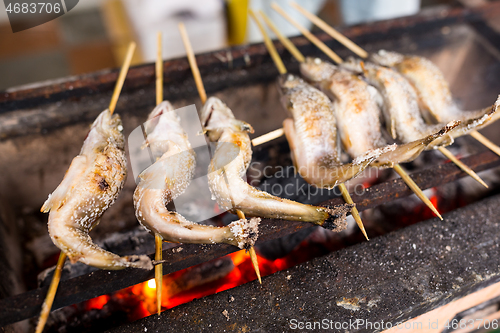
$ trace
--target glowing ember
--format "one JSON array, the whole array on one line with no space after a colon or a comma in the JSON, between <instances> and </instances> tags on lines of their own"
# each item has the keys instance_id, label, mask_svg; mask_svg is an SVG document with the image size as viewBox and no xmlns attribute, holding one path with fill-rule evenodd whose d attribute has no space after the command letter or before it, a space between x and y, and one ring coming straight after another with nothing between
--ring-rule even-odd
<instances>
[{"instance_id":1,"label":"glowing ember","mask_svg":"<svg viewBox=\"0 0 500 333\"><path fill-rule=\"evenodd\" d=\"M147 281L147 286L152 289L156 289L156 282L154 278Z\"/></svg>"},{"instance_id":2,"label":"glowing ember","mask_svg":"<svg viewBox=\"0 0 500 333\"><path fill-rule=\"evenodd\" d=\"M194 299L199 298L232 288L257 279L256 275L249 256L244 249L225 256L230 257L234 265L234 269L227 275L215 281L191 288L179 292L173 291L172 284L181 279L188 269L183 270L169 274L164 276L162 292L162 309L169 309L184 303L190 302ZM108 301L123 304L127 304L128 319L131 321L139 319L147 316L156 313L156 286L155 279L151 279L137 285L118 291L111 295L104 295L87 301L86 307L89 309L101 309ZM262 276L266 276L308 260L317 255L307 255L308 251L300 247L284 258L272 261L258 255L258 260L260 269Z\"/></svg>"},{"instance_id":3,"label":"glowing ember","mask_svg":"<svg viewBox=\"0 0 500 333\"><path fill-rule=\"evenodd\" d=\"M101 310L108 301L109 301L110 297L109 295L102 295L87 301L86 308L87 311L94 309Z\"/></svg>"},{"instance_id":4,"label":"glowing ember","mask_svg":"<svg viewBox=\"0 0 500 333\"><path fill-rule=\"evenodd\" d=\"M194 283L184 280L194 267L175 272L164 276L162 291L162 310L170 309L181 304L189 302L194 299L221 292L257 279L248 253L244 249L225 256L230 258L234 266L228 274L210 282ZM149 280L109 295L100 296L87 302L86 309L102 309L107 302L114 302L126 313L130 322L156 313L156 284L154 279ZM275 260L270 260L258 255L259 268L263 277L310 260L315 257L323 255L339 248L334 246L325 250L325 244L315 245L314 241L310 242L304 241L286 256ZM432 212L423 204L419 204L413 208L413 214L406 214L397 218L403 221L403 225L409 225L434 216ZM433 193L430 197L431 202L443 213L447 210L438 206L442 203L437 190L433 189Z\"/></svg>"}]
</instances>

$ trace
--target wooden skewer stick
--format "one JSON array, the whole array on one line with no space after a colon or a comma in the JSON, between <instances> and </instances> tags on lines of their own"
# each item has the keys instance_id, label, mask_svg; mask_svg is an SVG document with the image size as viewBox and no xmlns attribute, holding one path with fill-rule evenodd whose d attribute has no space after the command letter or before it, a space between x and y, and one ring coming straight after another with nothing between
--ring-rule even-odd
<instances>
[{"instance_id":1,"label":"wooden skewer stick","mask_svg":"<svg viewBox=\"0 0 500 333\"><path fill-rule=\"evenodd\" d=\"M433 212L435 214L442 220L444 220L438 211L418 186L411 178L403 168L398 164L396 164L393 168L401 177L411 190L416 194L418 198L428 206Z\"/></svg>"},{"instance_id":2,"label":"wooden skewer stick","mask_svg":"<svg viewBox=\"0 0 500 333\"><path fill-rule=\"evenodd\" d=\"M181 35L186 51L188 59L196 84L199 95L201 100L204 105L206 103L207 97L205 89L203 83L192 48L185 26L182 22L178 25ZM254 268L260 284L262 283L258 261L254 247L249 248L249 254ZM245 219L245 216L243 212L237 209L237 214L240 219Z\"/></svg>"},{"instance_id":3,"label":"wooden skewer stick","mask_svg":"<svg viewBox=\"0 0 500 333\"><path fill-rule=\"evenodd\" d=\"M265 45L275 64L280 74L284 74L288 72L280 57L273 43L267 34L264 28L261 23L257 18L254 12L250 9L249 8L249 13L250 15L254 20L263 36Z\"/></svg>"},{"instance_id":4,"label":"wooden skewer stick","mask_svg":"<svg viewBox=\"0 0 500 333\"><path fill-rule=\"evenodd\" d=\"M59 257L54 273L50 286L48 290L47 295L42 306L42 308L39 321L38 321L35 333L42 333L43 330L51 310L52 305L55 297L60 279L63 266L67 256L64 252L61 251Z\"/></svg>"},{"instance_id":5,"label":"wooden skewer stick","mask_svg":"<svg viewBox=\"0 0 500 333\"><path fill-rule=\"evenodd\" d=\"M206 91L205 90L197 64L196 60L185 26L183 22L178 25L181 35L186 51L188 59L195 81L196 86L199 93L200 98L203 104L204 104L207 99Z\"/></svg>"},{"instance_id":6,"label":"wooden skewer stick","mask_svg":"<svg viewBox=\"0 0 500 333\"><path fill-rule=\"evenodd\" d=\"M156 105L160 104L163 100L163 70L162 47L162 36L161 32L157 32L157 46L156 73ZM157 314L161 315L162 295L163 267L163 263L159 263L161 264L155 265L155 278L156 292L157 310ZM155 234L155 260L161 262L162 258L162 249L163 239L159 234Z\"/></svg>"},{"instance_id":7,"label":"wooden skewer stick","mask_svg":"<svg viewBox=\"0 0 500 333\"><path fill-rule=\"evenodd\" d=\"M291 17L280 7L276 3L272 3L271 7L281 15L288 21L293 25L306 37L326 54L335 62L338 64L342 63L344 61L340 57L315 36Z\"/></svg>"},{"instance_id":8,"label":"wooden skewer stick","mask_svg":"<svg viewBox=\"0 0 500 333\"><path fill-rule=\"evenodd\" d=\"M116 107L117 102L127 74L136 46L136 42L130 42L125 59L123 64L117 81L115 87L109 106L110 113L113 114Z\"/></svg>"},{"instance_id":9,"label":"wooden skewer stick","mask_svg":"<svg viewBox=\"0 0 500 333\"><path fill-rule=\"evenodd\" d=\"M284 135L284 131L283 128L280 128L253 139L251 142L252 142L253 146L257 146L259 145L278 138Z\"/></svg>"},{"instance_id":10,"label":"wooden skewer stick","mask_svg":"<svg viewBox=\"0 0 500 333\"><path fill-rule=\"evenodd\" d=\"M360 47L343 35L331 27L322 20L317 16L307 11L292 1L291 5L298 10L312 22L327 33L345 46L353 52L365 59L368 58L368 53ZM454 156L450 151L443 147L439 148L439 150L442 153L460 168L470 176L477 181L483 186L488 187L484 181L470 168L463 163ZM476 135L472 137L483 136L476 131L475 131L471 133ZM496 146L496 147L500 153L500 147ZM484 144L488 147L490 146Z\"/></svg>"},{"instance_id":11,"label":"wooden skewer stick","mask_svg":"<svg viewBox=\"0 0 500 333\"><path fill-rule=\"evenodd\" d=\"M270 54L275 56L272 57L281 74L285 74L287 72L285 67L266 31L252 10L249 10L249 14L257 24L264 38L267 47ZM273 30L277 36L281 36L281 41L294 56L298 62L304 62L305 58L289 39L280 33L279 31L265 15L263 12L259 12L268 26L274 26L275 30ZM354 206L351 213L358 226L367 240L369 240L361 218L356 207ZM354 203L344 183L338 185L345 202L349 204L354 204ZM254 140L258 143L269 138L265 136L273 137L269 134L279 133L283 136L284 131L282 128L252 140L255 146ZM283 69L279 69L281 65L283 66ZM293 49L289 47L293 45Z\"/></svg>"},{"instance_id":12,"label":"wooden skewer stick","mask_svg":"<svg viewBox=\"0 0 500 333\"><path fill-rule=\"evenodd\" d=\"M156 103L157 105L163 102L163 70L162 47L162 33L158 31L157 36L157 56L155 69L156 75Z\"/></svg>"},{"instance_id":13,"label":"wooden skewer stick","mask_svg":"<svg viewBox=\"0 0 500 333\"><path fill-rule=\"evenodd\" d=\"M63 266L67 255L62 251L61 251L50 286L44 301L35 333L42 333L51 310L52 306L57 290L59 284ZM129 46L125 60L123 64L109 105L109 109L111 114L114 112L118 98L129 68L132 57L136 47L136 43L132 42Z\"/></svg>"},{"instance_id":14,"label":"wooden skewer stick","mask_svg":"<svg viewBox=\"0 0 500 333\"><path fill-rule=\"evenodd\" d=\"M353 206L352 211L351 209L351 214L359 228L367 240L369 240L368 236L363 223L356 206ZM354 203L344 183L341 183L338 185L341 192L343 198L346 203L350 204L354 204Z\"/></svg>"},{"instance_id":15,"label":"wooden skewer stick","mask_svg":"<svg viewBox=\"0 0 500 333\"><path fill-rule=\"evenodd\" d=\"M158 316L161 314L162 296L162 289L163 273L162 252L162 248L163 240L159 234L155 234L155 260L160 263L155 266L155 281L156 291L157 311Z\"/></svg>"},{"instance_id":16,"label":"wooden skewer stick","mask_svg":"<svg viewBox=\"0 0 500 333\"><path fill-rule=\"evenodd\" d=\"M289 51L294 57L297 61L301 62L305 62L305 58L302 54L296 47L287 37L282 34L274 24L267 16L262 10L259 10L259 13L267 25L274 33L280 41Z\"/></svg>"},{"instance_id":17,"label":"wooden skewer stick","mask_svg":"<svg viewBox=\"0 0 500 333\"><path fill-rule=\"evenodd\" d=\"M402 178L405 182L416 195L442 220L442 218L436 208L425 195L423 192L417 185L409 176L399 164L395 164L394 169ZM344 200L348 201L344 195L347 190L341 193L343 194ZM272 7L276 10L277 5ZM286 18L289 19L285 15L281 14ZM309 39L308 35L304 36ZM355 217L354 213L352 217ZM324 46L329 49L326 45ZM364 229L362 227L362 232ZM342 187L339 188L342 190ZM358 222L358 226L360 225Z\"/></svg>"},{"instance_id":18,"label":"wooden skewer stick","mask_svg":"<svg viewBox=\"0 0 500 333\"><path fill-rule=\"evenodd\" d=\"M259 267L258 262L257 256L255 250L256 249L252 246L249 250L249 253L253 267L256 273L259 283L262 284L262 281ZM244 214L241 210L237 210L237 215L240 219L244 219L246 218Z\"/></svg>"},{"instance_id":19,"label":"wooden skewer stick","mask_svg":"<svg viewBox=\"0 0 500 333\"><path fill-rule=\"evenodd\" d=\"M469 134L472 136L472 137L484 145L495 153L500 156L500 147L495 144L488 139L479 132L478 131L474 131Z\"/></svg>"},{"instance_id":20,"label":"wooden skewer stick","mask_svg":"<svg viewBox=\"0 0 500 333\"><path fill-rule=\"evenodd\" d=\"M360 57L363 58L368 58L368 53L363 49L339 32L325 22L315 15L309 12L302 7L293 1L289 4L296 9L305 16L317 26L339 42L341 43Z\"/></svg>"},{"instance_id":21,"label":"wooden skewer stick","mask_svg":"<svg viewBox=\"0 0 500 333\"><path fill-rule=\"evenodd\" d=\"M487 188L488 188L488 186L475 172L462 162L450 152L447 148L441 147L437 149L445 156L449 159L456 165L465 172L482 185Z\"/></svg>"}]
</instances>

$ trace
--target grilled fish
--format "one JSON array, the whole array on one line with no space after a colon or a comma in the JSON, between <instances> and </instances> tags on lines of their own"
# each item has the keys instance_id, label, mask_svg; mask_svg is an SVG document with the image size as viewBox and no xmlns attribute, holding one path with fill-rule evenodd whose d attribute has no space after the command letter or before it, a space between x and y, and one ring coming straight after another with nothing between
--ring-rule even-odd
<instances>
[{"instance_id":1,"label":"grilled fish","mask_svg":"<svg viewBox=\"0 0 500 333\"><path fill-rule=\"evenodd\" d=\"M404 143L415 141L438 132L444 127L440 124L430 125L425 122L420 112L417 93L411 84L400 74L392 69L369 62L364 62L358 59L350 58L341 66L348 69L364 75L368 83L373 86L380 92L383 102L381 106L385 120L386 126L393 139L398 139Z\"/></svg>"},{"instance_id":2,"label":"grilled fish","mask_svg":"<svg viewBox=\"0 0 500 333\"><path fill-rule=\"evenodd\" d=\"M394 52L380 50L378 53L371 55L371 59L378 64L385 66L392 67L408 80L415 89L418 94L421 112L426 121L430 123L442 123L454 120L461 120L462 124L448 134L450 138L455 138L467 134L471 131L480 129L492 123L500 118L500 114L496 112L498 108L498 103L484 109L473 111L466 111L460 110L454 102L448 85L441 71L430 61L422 57L410 55L404 55Z\"/></svg>"},{"instance_id":3,"label":"grilled fish","mask_svg":"<svg viewBox=\"0 0 500 333\"><path fill-rule=\"evenodd\" d=\"M195 165L195 154L182 127L178 116L173 109L170 103L165 101L158 105L151 113L146 124L147 143L153 151L153 155L160 156L158 160L139 175L140 181L134 193L134 203L137 219L148 231L161 236L163 240L173 242L208 244L213 243L225 243L244 248L252 247L257 239L259 219L241 219L232 223L225 227L215 227L196 223L189 221L179 213L166 209L167 204L183 193L189 185L194 173Z\"/></svg>"},{"instance_id":4,"label":"grilled fish","mask_svg":"<svg viewBox=\"0 0 500 333\"><path fill-rule=\"evenodd\" d=\"M388 146L384 149L370 150L352 163L340 164L340 157L339 146L337 142L337 126L333 104L325 94L308 84L300 78L290 74L285 74L279 78L278 82L282 96L282 102L284 106L291 114L293 119L289 118L282 122L296 168L301 176L310 184L323 188L332 188L339 183L343 183L357 175L381 154L396 146Z\"/></svg>"},{"instance_id":5,"label":"grilled fish","mask_svg":"<svg viewBox=\"0 0 500 333\"><path fill-rule=\"evenodd\" d=\"M223 209L235 213L237 209L242 211L245 215L308 222L339 231L346 228L345 215L353 207L350 205L341 205L333 208L319 207L298 203L290 200L279 198L250 186L243 178L250 163L252 155L251 144L248 133L253 133L253 128L247 123L236 119L230 109L219 98L211 97L206 103L201 114L202 123L210 140L217 144L208 172L209 187L219 206Z\"/></svg>"},{"instance_id":6,"label":"grilled fish","mask_svg":"<svg viewBox=\"0 0 500 333\"><path fill-rule=\"evenodd\" d=\"M89 236L89 231L98 224L100 218L107 208L112 205L123 187L126 175L126 161L121 121L118 115L111 115L109 110L105 110L95 120L79 154L73 160L62 182L49 197L41 208L41 212L49 212L48 229L53 242L59 248L68 256L73 263L77 261L103 269L115 270L130 267L149 269L153 267L150 260L147 256L129 256L121 257L97 246Z\"/></svg>"},{"instance_id":7,"label":"grilled fish","mask_svg":"<svg viewBox=\"0 0 500 333\"><path fill-rule=\"evenodd\" d=\"M386 147L389 143L383 138L380 117L380 109L375 99L377 93L375 88L370 86L355 74L345 69L319 59L307 58L305 62L301 64L301 73L316 85L332 99L342 142L348 154L353 158L361 156L369 150ZM438 132L405 144L399 145L393 150L381 155L372 165L382 167L390 167L400 163L412 161L434 141L443 136L459 124L455 122L445 127Z\"/></svg>"}]
</instances>

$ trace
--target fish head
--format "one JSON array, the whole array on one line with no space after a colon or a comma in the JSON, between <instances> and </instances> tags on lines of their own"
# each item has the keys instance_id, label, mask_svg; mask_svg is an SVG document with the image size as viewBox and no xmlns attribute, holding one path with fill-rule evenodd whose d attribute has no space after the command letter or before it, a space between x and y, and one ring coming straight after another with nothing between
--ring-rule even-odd
<instances>
[{"instance_id":1,"label":"fish head","mask_svg":"<svg viewBox=\"0 0 500 333\"><path fill-rule=\"evenodd\" d=\"M172 105L169 101L163 101L155 107L153 111L148 115L148 120L153 119L157 117L161 116L168 113L170 111L174 111L174 109Z\"/></svg>"},{"instance_id":2,"label":"fish head","mask_svg":"<svg viewBox=\"0 0 500 333\"><path fill-rule=\"evenodd\" d=\"M348 70L359 74L363 73L365 69L365 65L363 60L352 57L348 57L340 66L343 68Z\"/></svg>"},{"instance_id":3,"label":"fish head","mask_svg":"<svg viewBox=\"0 0 500 333\"><path fill-rule=\"evenodd\" d=\"M147 120L144 124L144 129L149 143L167 140L170 139L173 134L186 135L181 125L180 118L169 101L163 101L155 107L153 111L149 115Z\"/></svg>"},{"instance_id":4,"label":"fish head","mask_svg":"<svg viewBox=\"0 0 500 333\"><path fill-rule=\"evenodd\" d=\"M294 93L295 92L302 87L305 83L300 77L290 74L283 74L278 77L277 82L279 88L278 90L280 93L281 99L280 97L281 102L285 109L289 110L292 106L291 105L291 100Z\"/></svg>"},{"instance_id":5,"label":"fish head","mask_svg":"<svg viewBox=\"0 0 500 333\"><path fill-rule=\"evenodd\" d=\"M339 69L336 65L318 58L307 57L305 62L301 63L300 67L300 71L303 76L309 81L313 82L316 86L321 84L321 83L329 80Z\"/></svg>"},{"instance_id":6,"label":"fish head","mask_svg":"<svg viewBox=\"0 0 500 333\"><path fill-rule=\"evenodd\" d=\"M396 66L398 63L402 62L405 56L401 54L396 52L383 50L379 50L377 53L371 54L370 59L373 62L383 66L392 67Z\"/></svg>"},{"instance_id":7,"label":"fish head","mask_svg":"<svg viewBox=\"0 0 500 333\"><path fill-rule=\"evenodd\" d=\"M235 131L239 131L253 133L254 131L251 125L243 121L236 119L230 108L217 97L210 97L205 104L200 115L202 125L205 131L208 135L211 141L217 141L221 133L225 129L231 129Z\"/></svg>"},{"instance_id":8,"label":"fish head","mask_svg":"<svg viewBox=\"0 0 500 333\"><path fill-rule=\"evenodd\" d=\"M92 125L90 131L86 140L95 141L102 140L106 141L108 138L116 142L119 147L123 147L124 145L123 125L120 116L117 114L111 114L109 109L107 109L101 112Z\"/></svg>"},{"instance_id":9,"label":"fish head","mask_svg":"<svg viewBox=\"0 0 500 333\"><path fill-rule=\"evenodd\" d=\"M277 81L279 86L282 93L284 93L292 89L299 87L304 84L304 81L299 77L292 74L283 74L279 76Z\"/></svg>"}]
</instances>

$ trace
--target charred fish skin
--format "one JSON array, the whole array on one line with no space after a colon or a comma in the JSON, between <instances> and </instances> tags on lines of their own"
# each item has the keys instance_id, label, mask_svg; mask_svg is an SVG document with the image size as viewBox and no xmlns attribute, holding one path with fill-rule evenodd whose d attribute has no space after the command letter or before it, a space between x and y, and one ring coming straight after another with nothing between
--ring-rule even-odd
<instances>
[{"instance_id":1,"label":"charred fish skin","mask_svg":"<svg viewBox=\"0 0 500 333\"><path fill-rule=\"evenodd\" d=\"M89 236L89 231L97 225L102 214L113 204L123 187L126 176L126 159L124 147L124 139L120 117L116 115L112 116L109 110L105 110L95 120L81 150L80 154L74 158L62 182L49 197L42 207L41 211L49 212L48 229L52 240L56 246L66 253L72 262L80 261L88 265L104 269L116 270L131 267L147 269L152 269L151 260L146 256L129 256L121 257L97 246Z\"/></svg>"},{"instance_id":2,"label":"charred fish skin","mask_svg":"<svg viewBox=\"0 0 500 333\"><path fill-rule=\"evenodd\" d=\"M219 206L224 210L234 212L239 209L246 215L306 222L322 225L327 225L338 232L346 228L345 216L352 206L346 205L330 208L302 204L290 200L279 198L250 186L243 178L252 158L251 142L248 133L254 131L250 125L234 118L232 111L218 98L212 97L206 102L201 114L202 123L210 138L216 138L217 142L216 148L208 170L209 187Z\"/></svg>"},{"instance_id":3,"label":"charred fish skin","mask_svg":"<svg viewBox=\"0 0 500 333\"><path fill-rule=\"evenodd\" d=\"M369 85L352 72L316 58L307 58L305 62L300 65L301 72L306 78L317 85L334 100L334 104L341 137L349 155L354 158L360 158L364 152L378 148L388 149L370 165L377 167L392 167L399 163L409 162L413 160L434 141L446 135L450 130L458 125L455 121L437 132L417 140L400 145L389 145L382 137L382 130L379 116L381 112L375 99L376 93L371 94Z\"/></svg>"},{"instance_id":4,"label":"charred fish skin","mask_svg":"<svg viewBox=\"0 0 500 333\"><path fill-rule=\"evenodd\" d=\"M331 189L339 183L343 183L354 177L364 170L374 160L384 151L379 150L379 154L373 154L357 163L349 163L341 165L339 155L339 146L337 142L337 126L334 114L334 107L329 98L322 92L308 84L300 78L290 74L279 76L278 83L282 97L282 103L292 116L293 120L288 118L282 123L292 154L295 166L301 176L310 184L318 187Z\"/></svg>"},{"instance_id":5,"label":"charred fish skin","mask_svg":"<svg viewBox=\"0 0 500 333\"><path fill-rule=\"evenodd\" d=\"M388 131L391 135L393 139L399 139L404 143L408 143L419 140L424 137L440 131L442 127L441 125L428 125L422 117L420 112L417 93L411 84L400 74L392 69L369 62L366 62L350 57L342 66L349 69L364 75L369 84L375 87L380 93L383 99L382 109Z\"/></svg>"},{"instance_id":6,"label":"charred fish skin","mask_svg":"<svg viewBox=\"0 0 500 333\"><path fill-rule=\"evenodd\" d=\"M134 193L134 204L136 211L136 216L141 225L151 233L160 235L163 240L178 243L195 243L200 244L225 243L244 248L253 246L258 236L258 227L259 219L241 220L235 221L225 227L217 227L199 224L190 221L180 214L166 208L167 204L183 193L189 185L193 176L196 162L195 155L187 136L180 123L180 119L169 103L165 101L158 105L151 113L146 124L147 144L161 156L157 161L141 173L139 183Z\"/></svg>"},{"instance_id":7,"label":"charred fish skin","mask_svg":"<svg viewBox=\"0 0 500 333\"><path fill-rule=\"evenodd\" d=\"M426 58L413 55L404 55L394 52L380 50L379 52L371 55L371 59L378 64L394 68L412 84L417 92L422 113L425 119L429 122L447 123L454 120L471 121L477 126L473 128L470 122L468 126L469 130L479 129L497 120L500 116L491 112L494 107L488 107L484 109L473 111L466 111L460 110L453 100L448 84L439 68ZM465 133L464 128L460 131L455 131L454 137L457 137L457 132ZM488 120L482 117L489 114Z\"/></svg>"},{"instance_id":8,"label":"charred fish skin","mask_svg":"<svg viewBox=\"0 0 500 333\"><path fill-rule=\"evenodd\" d=\"M311 81L332 99L341 139L343 145L349 155L354 158L361 156L370 150L379 148L387 145L382 136L380 118L380 110L374 99L367 83L351 72L324 61L318 58L307 58L305 62L301 64L300 69L303 76L309 81Z\"/></svg>"}]
</instances>

